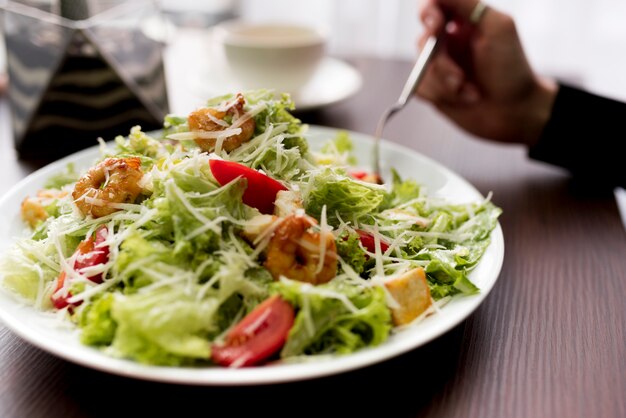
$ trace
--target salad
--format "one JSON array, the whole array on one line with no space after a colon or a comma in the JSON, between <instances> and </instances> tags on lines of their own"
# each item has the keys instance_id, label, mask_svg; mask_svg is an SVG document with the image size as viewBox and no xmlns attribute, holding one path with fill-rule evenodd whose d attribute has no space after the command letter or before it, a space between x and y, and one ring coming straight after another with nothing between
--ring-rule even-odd
<instances>
[{"instance_id":1,"label":"salad","mask_svg":"<svg viewBox=\"0 0 626 418\"><path fill-rule=\"evenodd\" d=\"M342 132L315 151L306 143L306 126L288 112L294 107L288 96L276 98L273 92L261 90L215 98L186 117L167 116L162 133L150 134L135 126L127 137L117 137L112 148L102 143L101 158L83 173L70 164L64 172L49 179L43 190L23 200L21 214L29 230L0 261L1 284L40 310L78 328L80 341L114 356L154 365L247 367L275 361L293 361L318 355L339 355L382 344L390 336L436 312L451 298L480 292L467 276L488 246L500 212L488 199L456 205L428 195L417 183L393 173L387 184L356 168L349 134Z\"/></svg>"}]
</instances>

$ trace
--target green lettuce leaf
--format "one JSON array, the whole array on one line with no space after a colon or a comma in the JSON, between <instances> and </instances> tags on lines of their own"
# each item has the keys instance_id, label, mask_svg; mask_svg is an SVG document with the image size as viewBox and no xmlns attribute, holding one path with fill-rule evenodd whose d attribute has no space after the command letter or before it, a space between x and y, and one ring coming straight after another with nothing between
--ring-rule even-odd
<instances>
[{"instance_id":1,"label":"green lettuce leaf","mask_svg":"<svg viewBox=\"0 0 626 418\"><path fill-rule=\"evenodd\" d=\"M324 143L321 149L322 156L317 158L320 164L333 164L342 163L353 166L357 165L357 160L353 153L354 149L354 146L350 138L349 132L345 131L339 131L335 138Z\"/></svg>"},{"instance_id":2,"label":"green lettuce leaf","mask_svg":"<svg viewBox=\"0 0 626 418\"><path fill-rule=\"evenodd\" d=\"M339 171L327 168L310 180L304 200L307 213L319 219L323 206L326 206L328 223L334 226L339 225L339 217L347 222L360 219L376 213L385 196L385 190L377 186L356 181Z\"/></svg>"},{"instance_id":3,"label":"green lettuce leaf","mask_svg":"<svg viewBox=\"0 0 626 418\"><path fill-rule=\"evenodd\" d=\"M242 196L246 186L246 179L239 179L223 186L210 195L193 193L187 194L176 184L172 182L167 183L165 189L165 199L159 207L161 219L167 220L166 228L173 231L174 250L176 254L185 253L191 256L198 251L212 252L218 249L221 236L215 231L210 229L202 230L208 223L203 219L212 220L220 216L226 216L244 220L251 213L251 209L242 203Z\"/></svg>"},{"instance_id":4,"label":"green lettuce leaf","mask_svg":"<svg viewBox=\"0 0 626 418\"><path fill-rule=\"evenodd\" d=\"M347 263L357 274L361 274L365 270L365 266L368 260L368 258L364 251L359 244L360 240L358 234L345 232L336 238L336 244L337 252L341 259Z\"/></svg>"},{"instance_id":5,"label":"green lettuce leaf","mask_svg":"<svg viewBox=\"0 0 626 418\"><path fill-rule=\"evenodd\" d=\"M153 138L142 131L140 126L134 126L127 137L120 135L115 138L116 150L115 152L106 156L117 158L139 158L141 162L143 171L149 170L156 161L162 154L167 152L166 145Z\"/></svg>"},{"instance_id":6,"label":"green lettuce leaf","mask_svg":"<svg viewBox=\"0 0 626 418\"><path fill-rule=\"evenodd\" d=\"M82 343L87 345L102 346L111 344L114 338L117 327L117 323L113 319L111 315L111 311L114 301L114 294L108 293L85 306L80 315L79 325L82 329L80 337Z\"/></svg>"},{"instance_id":7,"label":"green lettuce leaf","mask_svg":"<svg viewBox=\"0 0 626 418\"><path fill-rule=\"evenodd\" d=\"M52 281L58 277L58 271L39 261L39 256L43 255L51 261L55 261L57 255L55 247L45 239L41 241L33 241L26 245L12 248L6 256L1 259L0 264L0 274L3 286L15 292L31 303L35 303L40 292L44 293ZM42 309L51 306L49 298L45 297L40 299Z\"/></svg>"},{"instance_id":8,"label":"green lettuce leaf","mask_svg":"<svg viewBox=\"0 0 626 418\"><path fill-rule=\"evenodd\" d=\"M253 106L264 101L267 108L255 116L256 127L255 131L256 135L264 133L267 129L269 124L275 125L282 124L287 124L288 127L287 132L291 134L301 134L303 127L301 121L290 113L296 107L288 94L282 94L278 100L275 97L275 93L270 90L259 89L261 90L245 92L244 96L249 106ZM307 153L308 145L306 141L298 141L294 145L305 147L300 150L303 155Z\"/></svg>"},{"instance_id":9,"label":"green lettuce leaf","mask_svg":"<svg viewBox=\"0 0 626 418\"><path fill-rule=\"evenodd\" d=\"M152 283L152 278L143 272L141 268L141 261L149 262L151 266L157 266L162 263L166 265L179 264L170 245L160 240L149 240L143 237L138 233L133 233L122 244L114 266L114 275L121 277L124 287L124 293L134 293L141 288Z\"/></svg>"},{"instance_id":10,"label":"green lettuce leaf","mask_svg":"<svg viewBox=\"0 0 626 418\"><path fill-rule=\"evenodd\" d=\"M299 310L285 345L281 352L281 357L317 354L346 354L368 346L375 346L387 340L391 327L391 315L386 305L384 291L377 287L361 287L338 281L334 281L314 287L308 284L285 280L274 284L272 288Z\"/></svg>"},{"instance_id":11,"label":"green lettuce leaf","mask_svg":"<svg viewBox=\"0 0 626 418\"><path fill-rule=\"evenodd\" d=\"M411 179L402 180L402 179L395 169L391 169L392 178L391 185L391 190L385 194L383 203L381 205L381 210L395 208L414 200L420 197L421 190L421 186ZM413 202L411 207L417 210L418 214L422 212L423 206L423 202Z\"/></svg>"},{"instance_id":12,"label":"green lettuce leaf","mask_svg":"<svg viewBox=\"0 0 626 418\"><path fill-rule=\"evenodd\" d=\"M490 243L490 232L497 226L497 219L501 210L488 201L478 206L471 209L478 211L472 216L467 215L467 219L457 227L454 224L453 217L443 212L436 215L434 224L429 231L447 232L467 237L460 242L455 243L444 240L436 240L438 244L445 244L446 249L434 249L421 252L418 258L422 260L430 260L425 269L431 288L431 293L435 299L458 293L471 294L477 293L479 289L469 280L468 274L482 256ZM432 240L424 240L432 243Z\"/></svg>"},{"instance_id":13,"label":"green lettuce leaf","mask_svg":"<svg viewBox=\"0 0 626 418\"><path fill-rule=\"evenodd\" d=\"M68 163L64 171L49 177L44 184L44 189L60 189L64 186L76 182L79 178L79 173L76 171L74 163Z\"/></svg>"},{"instance_id":14,"label":"green lettuce leaf","mask_svg":"<svg viewBox=\"0 0 626 418\"><path fill-rule=\"evenodd\" d=\"M212 298L199 300L194 296L175 289L160 288L148 293L140 293L116 298L111 310L112 319L118 324L112 346L113 350L120 356L132 358L142 363L164 365L182 365L191 363L195 360L208 360L210 356L210 346L207 335L216 328L215 316L218 306L217 300Z\"/></svg>"}]
</instances>

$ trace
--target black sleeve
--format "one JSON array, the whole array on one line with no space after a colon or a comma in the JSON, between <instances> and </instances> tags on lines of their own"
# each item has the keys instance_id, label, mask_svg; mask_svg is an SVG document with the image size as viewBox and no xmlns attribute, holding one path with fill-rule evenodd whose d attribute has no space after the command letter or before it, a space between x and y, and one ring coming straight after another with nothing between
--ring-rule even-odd
<instances>
[{"instance_id":1,"label":"black sleeve","mask_svg":"<svg viewBox=\"0 0 626 418\"><path fill-rule=\"evenodd\" d=\"M566 168L582 180L609 186L626 186L626 156L622 147L626 146L626 103L605 98L565 85L561 85L554 104L551 117L544 130L538 143L529 150L529 157Z\"/></svg>"}]
</instances>

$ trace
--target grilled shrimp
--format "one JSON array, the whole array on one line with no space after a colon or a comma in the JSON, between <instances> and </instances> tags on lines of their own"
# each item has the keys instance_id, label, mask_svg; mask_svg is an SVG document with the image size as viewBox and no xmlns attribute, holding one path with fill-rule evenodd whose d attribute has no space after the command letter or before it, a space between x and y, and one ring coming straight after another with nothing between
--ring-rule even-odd
<instances>
[{"instance_id":1,"label":"grilled shrimp","mask_svg":"<svg viewBox=\"0 0 626 418\"><path fill-rule=\"evenodd\" d=\"M29 197L25 198L21 205L21 215L23 220L29 224L34 229L39 223L46 220L50 216L44 207L50 204L56 199L62 198L67 195L67 191L49 190L40 190L35 197Z\"/></svg>"},{"instance_id":2,"label":"grilled shrimp","mask_svg":"<svg viewBox=\"0 0 626 418\"><path fill-rule=\"evenodd\" d=\"M315 232L310 229L316 224L314 219L307 216L292 215L283 219L281 223L276 229L268 245L267 256L264 266L269 270L276 281L282 276L298 281L310 283L315 285L325 283L335 277L337 272L337 255L334 237L331 232ZM322 248L324 253L319 252Z\"/></svg>"},{"instance_id":3,"label":"grilled shrimp","mask_svg":"<svg viewBox=\"0 0 626 418\"><path fill-rule=\"evenodd\" d=\"M106 216L120 209L111 204L132 203L142 191L138 183L143 176L140 159L135 157L130 158L108 158L93 167L76 183L72 196L77 206L85 216L91 215L95 218Z\"/></svg>"},{"instance_id":4,"label":"grilled shrimp","mask_svg":"<svg viewBox=\"0 0 626 418\"><path fill-rule=\"evenodd\" d=\"M249 141L252 137L256 126L253 118L244 115L245 98L239 93L234 100L224 105L212 108L207 107L198 109L190 114L188 118L188 123L190 132L211 132L220 131L236 127L241 128L241 133L229 136L225 138L222 145L222 149L229 152L240 146L243 143ZM216 142L216 138L195 138L194 141L199 145L202 150L209 152L214 149ZM224 120L227 115L232 116L232 125ZM248 118L239 122L238 118Z\"/></svg>"}]
</instances>

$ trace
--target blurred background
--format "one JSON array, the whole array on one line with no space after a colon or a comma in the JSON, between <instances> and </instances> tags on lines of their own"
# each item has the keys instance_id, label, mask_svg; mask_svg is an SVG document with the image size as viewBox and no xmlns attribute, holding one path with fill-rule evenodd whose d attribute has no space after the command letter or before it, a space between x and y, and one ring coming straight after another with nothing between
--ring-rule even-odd
<instances>
[{"instance_id":1,"label":"blurred background","mask_svg":"<svg viewBox=\"0 0 626 418\"><path fill-rule=\"evenodd\" d=\"M622 52L626 46L626 27L623 23L626 16L626 2L618 0L568 0L490 0L488 3L513 15L530 59L535 68L545 74L553 75L601 94L626 101L626 59ZM205 29L222 20L238 17L256 21L268 20L310 24L325 30L330 36L328 50L330 54L341 56L371 55L401 59L412 59L415 55L415 39L421 29L417 19L417 0L202 0L159 0L171 27ZM0 74L5 62L3 51L4 43L0 41ZM205 54L206 50L199 49L195 54ZM47 3L40 0L31 3Z\"/></svg>"},{"instance_id":2,"label":"blurred background","mask_svg":"<svg viewBox=\"0 0 626 418\"><path fill-rule=\"evenodd\" d=\"M626 101L626 58L622 51L626 50L626 3L622 0L489 0L488 3L514 16L531 63L540 72L558 77L601 94ZM256 21L273 20L312 24L326 30L330 33L329 53L340 56L369 55L406 59L412 59L415 55L415 40L421 29L417 16L417 0L227 0L200 1L188 0L161 0L162 7L169 12L190 10L196 12L202 7L209 13L232 8L234 14Z\"/></svg>"},{"instance_id":3,"label":"blurred background","mask_svg":"<svg viewBox=\"0 0 626 418\"><path fill-rule=\"evenodd\" d=\"M540 72L557 76L604 95L626 100L626 59L622 53L626 48L626 27L623 23L626 16L626 2L617 0L489 0L490 4L515 16L519 31L531 61ZM324 28L330 33L329 53L336 55L346 56L363 54L406 59L411 59L415 53L415 39L421 28L417 19L417 0L202 0L160 0L160 4L170 22L178 26L202 28L228 18L239 16L252 20L273 20L306 23ZM0 73L4 65L4 43L0 41Z\"/></svg>"}]
</instances>

